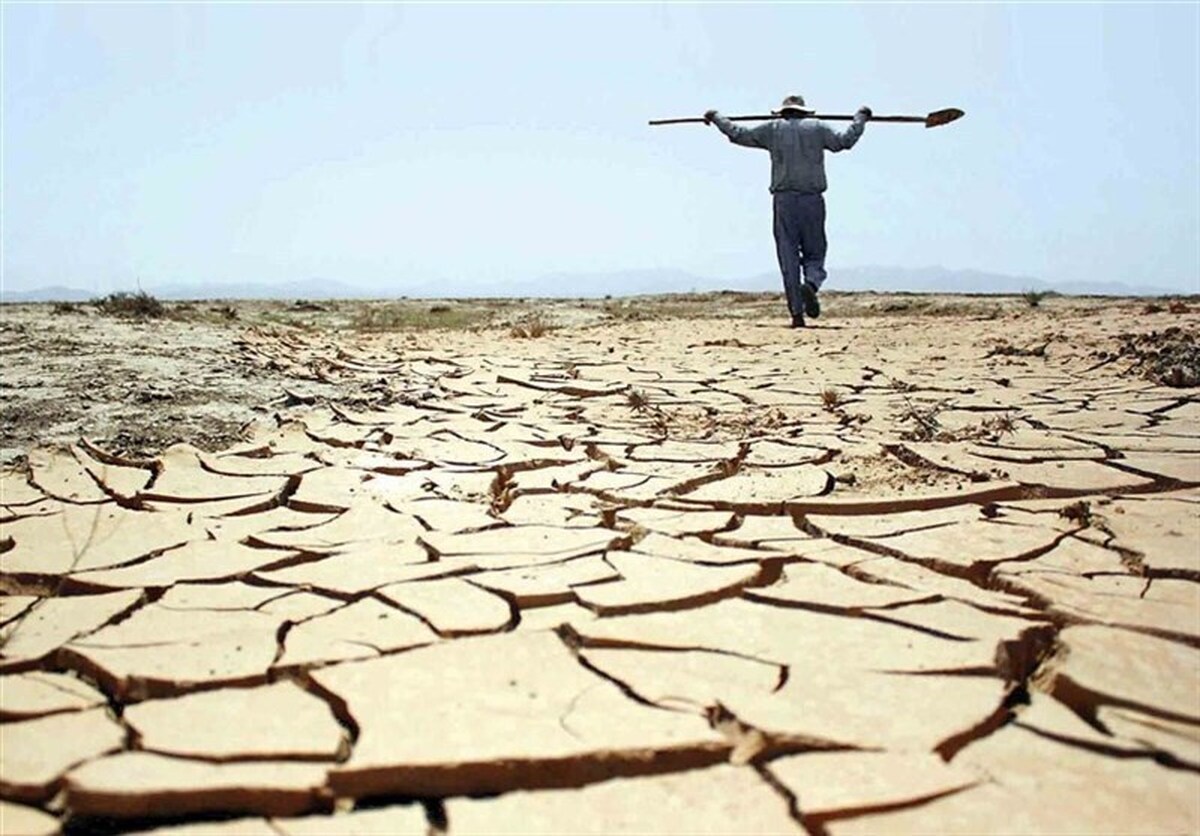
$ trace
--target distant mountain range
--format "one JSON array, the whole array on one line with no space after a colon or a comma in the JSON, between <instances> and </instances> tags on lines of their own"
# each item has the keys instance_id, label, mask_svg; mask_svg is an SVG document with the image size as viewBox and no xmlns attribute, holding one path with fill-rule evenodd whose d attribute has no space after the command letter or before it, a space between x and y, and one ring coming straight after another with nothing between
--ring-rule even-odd
<instances>
[{"instance_id":1,"label":"distant mountain range","mask_svg":"<svg viewBox=\"0 0 1200 836\"><path fill-rule=\"evenodd\" d=\"M848 291L861 291L984 294L1012 294L1027 291L1053 291L1067 295L1086 296L1171 296L1200 294L1200 279L1190 288L1171 287L1148 285L1142 286L1113 281L1048 282L1034 277L1008 275L967 269L953 270L940 267L906 268L868 266L832 271L829 288Z\"/></svg>"},{"instance_id":2,"label":"distant mountain range","mask_svg":"<svg viewBox=\"0 0 1200 836\"><path fill-rule=\"evenodd\" d=\"M778 273L769 273L732 280L703 277L677 270L652 269L594 273L556 273L525 280L473 287L460 293L449 289L444 280L429 280L374 288L347 284L336 280L314 279L281 283L169 284L144 286L145 291L163 300L238 299L317 299L513 297L596 298L724 290L745 291L774 291L782 289ZM1160 296L1200 294L1200 284L1189 289L1154 286L1135 286L1118 282L1097 281L1053 283L1030 277L936 267L910 268L873 266L833 269L826 290L972 294L1014 294L1026 291L1053 291L1068 295L1129 296ZM62 285L22 291L0 290L0 302L13 303L39 301L87 301L98 294Z\"/></svg>"},{"instance_id":3,"label":"distant mountain range","mask_svg":"<svg viewBox=\"0 0 1200 836\"><path fill-rule=\"evenodd\" d=\"M234 283L145 285L141 289L159 299L172 300L251 299L255 300L278 299L334 299L381 298L390 295L377 290L369 290L335 281L313 279L276 284L260 283ZM50 301L83 302L108 294L57 285L24 291L11 291L7 289L0 291L0 302L11 303ZM133 293L139 291L138 287L126 287L118 290Z\"/></svg>"}]
</instances>

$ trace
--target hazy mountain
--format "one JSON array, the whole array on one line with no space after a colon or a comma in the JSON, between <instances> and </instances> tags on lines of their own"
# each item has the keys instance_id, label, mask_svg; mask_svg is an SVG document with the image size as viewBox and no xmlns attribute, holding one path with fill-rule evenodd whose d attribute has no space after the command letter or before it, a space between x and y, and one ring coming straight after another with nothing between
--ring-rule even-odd
<instances>
[{"instance_id":1,"label":"hazy mountain","mask_svg":"<svg viewBox=\"0 0 1200 836\"><path fill-rule=\"evenodd\" d=\"M506 295L526 297L551 295L564 297L601 298L607 296L625 296L717 290L755 290L774 289L768 284L764 284L759 277L736 280L704 278L684 271L669 269L644 269L610 272L584 273L555 273L524 280L495 285L486 295Z\"/></svg>"},{"instance_id":2,"label":"hazy mountain","mask_svg":"<svg viewBox=\"0 0 1200 836\"><path fill-rule=\"evenodd\" d=\"M938 293L1014 294L1028 290L1057 292L1070 295L1133 296L1179 295L1181 290L1158 286L1136 286L1114 281L1048 282L1034 277L1009 275L972 270L952 270L940 267L910 268L869 266L834 270L827 288L850 291L900 291ZM1196 287L1190 293L1200 293L1200 287Z\"/></svg>"},{"instance_id":3,"label":"hazy mountain","mask_svg":"<svg viewBox=\"0 0 1200 836\"><path fill-rule=\"evenodd\" d=\"M971 294L1018 294L1028 290L1054 291L1068 295L1135 296L1157 296L1180 295L1182 290L1156 286L1135 286L1118 282L1093 281L1051 283L1037 278L969 270L953 270L940 267L914 268L868 266L849 268L832 268L826 288L831 290ZM505 284L474 295L596 297L725 290L750 291L781 291L782 284L778 273L772 272L734 279L708 278L677 270L662 269L593 273L561 273L544 275L534 279ZM1197 285L1190 293L1200 293ZM410 296L422 295L411 291Z\"/></svg>"},{"instance_id":4,"label":"hazy mountain","mask_svg":"<svg viewBox=\"0 0 1200 836\"><path fill-rule=\"evenodd\" d=\"M74 302L86 301L96 295L87 291L63 286L51 286L27 291L12 291L5 289L0 292L0 302L9 303L51 301Z\"/></svg>"},{"instance_id":5,"label":"hazy mountain","mask_svg":"<svg viewBox=\"0 0 1200 836\"><path fill-rule=\"evenodd\" d=\"M146 291L162 299L177 300L224 299L349 299L381 296L381 291L371 291L335 280L314 278L276 284L246 282L242 283L200 284L176 284L146 287Z\"/></svg>"},{"instance_id":6,"label":"hazy mountain","mask_svg":"<svg viewBox=\"0 0 1200 836\"><path fill-rule=\"evenodd\" d=\"M316 299L488 297L561 297L594 298L726 290L751 291L779 291L782 283L775 272L734 279L709 278L674 269L645 269L594 273L551 273L528 279L478 286L459 292L448 290L446 280L424 280L370 288L319 278L283 283L170 284L145 286L145 291L165 300L224 299ZM1069 295L1158 296L1200 293L1200 285L1188 291L1156 286L1137 286L1111 281L1052 283L1032 277L936 267L914 268L869 266L832 269L826 290L973 294L1015 294L1029 290L1058 292ZM75 288L57 286L25 291L3 291L0 296L2 302L53 301L86 301L98 294Z\"/></svg>"},{"instance_id":7,"label":"hazy mountain","mask_svg":"<svg viewBox=\"0 0 1200 836\"><path fill-rule=\"evenodd\" d=\"M144 285L141 289L161 300L262 299L351 299L386 295L378 290L367 290L334 280L311 279L277 284L259 283L237 283ZM10 303L42 301L85 301L107 294L60 286L54 286L25 291L10 291L6 289L0 294L3 302ZM126 292L137 292L139 288L120 288Z\"/></svg>"}]
</instances>

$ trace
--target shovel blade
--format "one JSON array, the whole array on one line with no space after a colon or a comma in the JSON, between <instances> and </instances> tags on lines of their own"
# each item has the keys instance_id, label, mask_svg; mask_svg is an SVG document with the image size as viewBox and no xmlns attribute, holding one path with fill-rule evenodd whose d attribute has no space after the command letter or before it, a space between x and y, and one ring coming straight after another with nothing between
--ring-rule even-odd
<instances>
[{"instance_id":1,"label":"shovel blade","mask_svg":"<svg viewBox=\"0 0 1200 836\"><path fill-rule=\"evenodd\" d=\"M925 120L925 128L931 128L938 127L954 121L960 118L964 115L964 111L956 108L950 108L933 112L928 114Z\"/></svg>"}]
</instances>

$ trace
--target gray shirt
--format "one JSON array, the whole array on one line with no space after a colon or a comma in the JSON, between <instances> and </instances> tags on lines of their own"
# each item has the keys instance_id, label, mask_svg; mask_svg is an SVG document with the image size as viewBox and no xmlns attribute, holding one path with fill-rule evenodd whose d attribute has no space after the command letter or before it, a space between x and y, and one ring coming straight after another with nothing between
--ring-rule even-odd
<instances>
[{"instance_id":1,"label":"gray shirt","mask_svg":"<svg viewBox=\"0 0 1200 836\"><path fill-rule=\"evenodd\" d=\"M853 147L863 132L866 119L860 115L840 134L823 122L810 118L772 120L751 128L739 126L718 113L713 120L717 126L733 143L749 147L767 149L771 155L771 192L794 191L805 193L820 193L826 191L827 185L823 162L824 151L838 152Z\"/></svg>"}]
</instances>

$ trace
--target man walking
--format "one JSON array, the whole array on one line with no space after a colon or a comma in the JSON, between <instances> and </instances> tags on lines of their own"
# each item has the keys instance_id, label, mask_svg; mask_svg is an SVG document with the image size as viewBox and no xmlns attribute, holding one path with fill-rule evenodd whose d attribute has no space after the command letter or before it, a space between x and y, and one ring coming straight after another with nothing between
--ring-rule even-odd
<instances>
[{"instance_id":1,"label":"man walking","mask_svg":"<svg viewBox=\"0 0 1200 836\"><path fill-rule=\"evenodd\" d=\"M808 118L814 112L806 107L802 96L792 95L784 99L777 114L780 118L749 128L738 126L714 110L705 113L705 122L715 125L735 144L768 150L771 156L771 191L774 205L774 234L778 259L793 327L803 327L805 314L814 319L820 315L818 293L826 277L824 265L827 247L825 231L825 205L823 195L827 185L823 162L824 151L836 152L849 149L856 144L872 114L869 107L860 108L849 126L840 133L819 120Z\"/></svg>"}]
</instances>

